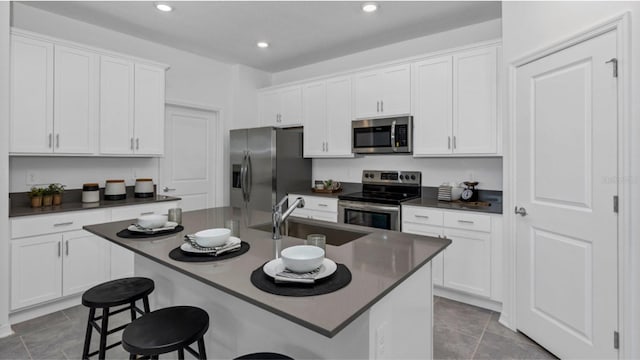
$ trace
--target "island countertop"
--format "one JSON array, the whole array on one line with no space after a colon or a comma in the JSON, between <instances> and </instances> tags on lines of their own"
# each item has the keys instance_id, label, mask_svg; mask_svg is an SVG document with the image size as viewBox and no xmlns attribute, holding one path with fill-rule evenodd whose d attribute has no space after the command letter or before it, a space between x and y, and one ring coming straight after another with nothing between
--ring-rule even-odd
<instances>
[{"instance_id":1,"label":"island countertop","mask_svg":"<svg viewBox=\"0 0 640 360\"><path fill-rule=\"evenodd\" d=\"M274 295L258 289L250 281L251 273L273 258L274 248L270 233L251 228L251 226L271 222L271 213L226 207L184 212L182 218L183 232L161 237L142 239L119 238L116 234L131 224L131 220L85 226L84 229L167 267L250 303L328 337L332 337L381 299L450 244L451 240L341 224L323 223L335 228L365 231L369 234L340 246L326 245L326 257L349 268L352 274L352 282L342 289L325 295L304 297L291 297ZM175 261L169 257L169 252L183 243L184 236L208 228L225 227L227 220L237 220L240 224L239 237L251 246L249 252L237 257L226 260L200 263ZM303 244L304 240L283 236L282 248ZM314 223L324 222L310 220L299 220Z\"/></svg>"}]
</instances>

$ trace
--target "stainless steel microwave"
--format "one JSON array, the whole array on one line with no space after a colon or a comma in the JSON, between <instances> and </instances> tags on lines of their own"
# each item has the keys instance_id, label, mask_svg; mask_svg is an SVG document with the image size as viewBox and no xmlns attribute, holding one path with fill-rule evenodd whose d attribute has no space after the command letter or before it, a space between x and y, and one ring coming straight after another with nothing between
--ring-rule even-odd
<instances>
[{"instance_id":1,"label":"stainless steel microwave","mask_svg":"<svg viewBox=\"0 0 640 360\"><path fill-rule=\"evenodd\" d=\"M353 153L368 154L396 153L412 153L412 135L413 125L411 116L404 117L384 118L352 121L352 149Z\"/></svg>"}]
</instances>

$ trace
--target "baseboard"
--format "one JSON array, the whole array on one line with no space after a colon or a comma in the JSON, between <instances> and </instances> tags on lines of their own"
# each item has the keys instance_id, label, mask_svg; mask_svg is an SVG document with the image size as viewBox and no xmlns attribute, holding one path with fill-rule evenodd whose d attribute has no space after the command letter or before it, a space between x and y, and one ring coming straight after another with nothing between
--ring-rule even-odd
<instances>
[{"instance_id":1,"label":"baseboard","mask_svg":"<svg viewBox=\"0 0 640 360\"><path fill-rule=\"evenodd\" d=\"M434 295L457 301L471 305L491 310L500 313L502 310L502 303L490 299L482 298L472 295L455 291L437 286L434 286Z\"/></svg>"},{"instance_id":2,"label":"baseboard","mask_svg":"<svg viewBox=\"0 0 640 360\"><path fill-rule=\"evenodd\" d=\"M0 326L0 338L3 338L11 335L14 334L13 329L12 331L11 326L10 324L7 324Z\"/></svg>"},{"instance_id":3,"label":"baseboard","mask_svg":"<svg viewBox=\"0 0 640 360\"><path fill-rule=\"evenodd\" d=\"M81 304L81 294L77 294L50 302L33 306L31 307L10 312L9 319L10 324L14 324L59 311Z\"/></svg>"}]
</instances>

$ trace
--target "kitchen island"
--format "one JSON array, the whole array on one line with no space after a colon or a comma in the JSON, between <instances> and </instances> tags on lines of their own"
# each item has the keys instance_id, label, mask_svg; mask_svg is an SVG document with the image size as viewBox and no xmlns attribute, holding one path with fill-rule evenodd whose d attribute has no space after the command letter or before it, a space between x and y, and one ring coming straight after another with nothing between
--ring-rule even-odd
<instances>
[{"instance_id":1,"label":"kitchen island","mask_svg":"<svg viewBox=\"0 0 640 360\"><path fill-rule=\"evenodd\" d=\"M337 229L361 232L363 236L339 246L330 245L331 239L327 239L326 257L344 265L351 271L352 281L344 288L326 295L303 297L291 297L274 295L258 289L250 281L251 273L273 258L274 244L270 233L253 227L271 222L271 213L224 207L183 213L183 232L166 236L146 239L127 239L118 237L116 233L131 224L131 220L86 226L85 229L136 253L136 275L151 277L157 284L151 297L152 309L175 305L194 305L205 309L211 317L210 329L206 335L207 353L212 358L231 358L251 352L268 351L282 353L297 359L431 358L432 354L432 289L430 260L450 244L449 240L347 225L307 221ZM228 220L239 221L239 237L252 246L246 254L226 260L200 263L174 261L168 253L181 244L184 236L206 228L224 227ZM282 240L282 248L302 244L304 240L285 236Z\"/></svg>"}]
</instances>

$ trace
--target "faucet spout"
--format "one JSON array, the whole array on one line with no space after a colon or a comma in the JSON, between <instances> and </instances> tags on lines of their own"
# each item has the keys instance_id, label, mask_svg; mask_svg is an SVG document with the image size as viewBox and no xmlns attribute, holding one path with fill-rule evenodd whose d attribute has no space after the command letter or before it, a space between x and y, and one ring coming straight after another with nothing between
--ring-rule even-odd
<instances>
[{"instance_id":1,"label":"faucet spout","mask_svg":"<svg viewBox=\"0 0 640 360\"><path fill-rule=\"evenodd\" d=\"M285 196L278 204L273 207L272 220L273 229L272 232L272 240L280 240L282 236L280 229L281 226L296 208L300 208L304 207L305 203L303 197L298 197L283 213L283 208L284 204L288 202L288 198Z\"/></svg>"}]
</instances>

